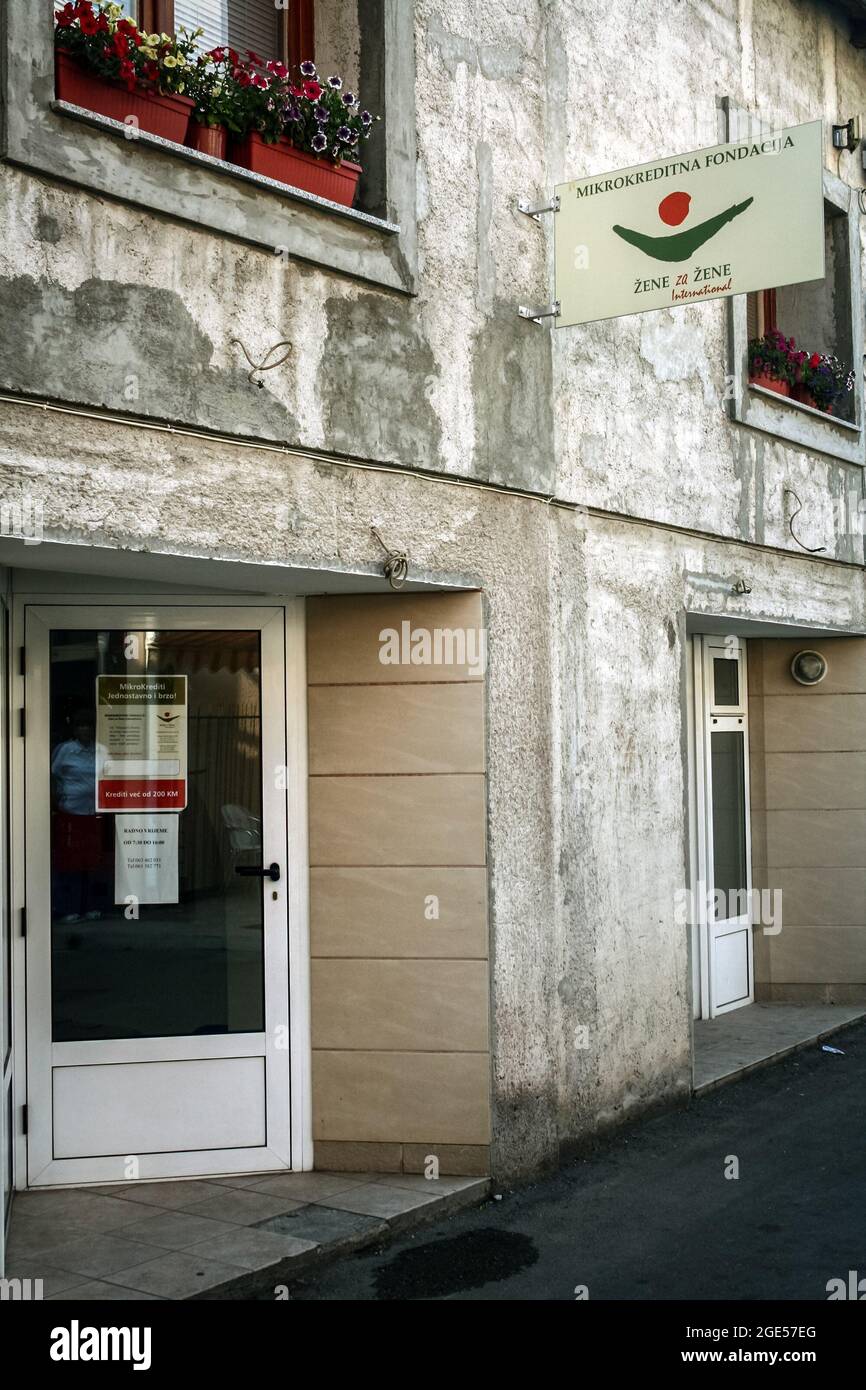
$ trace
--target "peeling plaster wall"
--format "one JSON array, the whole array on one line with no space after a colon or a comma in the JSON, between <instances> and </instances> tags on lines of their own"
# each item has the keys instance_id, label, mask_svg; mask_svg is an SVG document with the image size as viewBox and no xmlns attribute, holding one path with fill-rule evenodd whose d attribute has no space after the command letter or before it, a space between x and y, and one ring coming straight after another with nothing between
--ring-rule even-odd
<instances>
[{"instance_id":1,"label":"peeling plaster wall","mask_svg":"<svg viewBox=\"0 0 866 1390\"><path fill-rule=\"evenodd\" d=\"M549 190L553 183L716 142L722 94L783 123L862 110L866 67L828 6L787 0L617 1L605 8L527 0L417 0L416 10L418 294L401 295L12 168L0 168L0 389L534 490L572 503L653 520L650 526L404 475L351 471L270 451L5 406L0 411L1 497L41 496L49 539L328 569L379 563L371 523L408 550L414 574L482 587L489 619L489 812L496 1172L505 1179L555 1163L560 1152L647 1106L684 1097L690 1085L690 1000L686 934L674 924L674 892L686 877L684 611L835 627L866 627L863 571L810 560L791 538L782 490L793 485L804 504L797 535L841 559L863 562L862 471L730 422L723 398L728 363L725 305L716 302L555 332L516 320L516 303L550 295L551 232L513 210L517 197ZM255 389L235 337L258 359L277 339L290 339L293 354ZM826 154L828 166L859 187L857 156ZM740 598L731 589L739 574L753 587Z\"/></svg>"},{"instance_id":2,"label":"peeling plaster wall","mask_svg":"<svg viewBox=\"0 0 866 1390\"><path fill-rule=\"evenodd\" d=\"M560 1153L647 1107L683 1099L690 1087L690 1000L686 933L675 923L674 893L686 878L684 610L863 630L866 624L863 584L841 567L688 537L656 527L617 522L489 491L467 491L416 477L340 468L279 453L47 414L15 406L1 414L0 458L5 496L42 495L46 540L150 548L173 553L330 568L378 560L370 521L407 547L415 576L452 575L484 590L489 637L488 702L490 918L492 956L494 1166L502 1180L555 1164ZM733 596L732 575L743 574L752 593Z\"/></svg>"},{"instance_id":3,"label":"peeling plaster wall","mask_svg":"<svg viewBox=\"0 0 866 1390\"><path fill-rule=\"evenodd\" d=\"M518 301L550 296L551 218L538 225L515 211L517 197L547 191L558 178L584 176L719 140L721 96L780 124L825 117L828 167L857 188L864 184L858 157L829 148L829 123L862 106L866 59L848 43L846 23L827 4L720 0L698 6L671 0L562 7L529 0L505 7L476 0L421 0L416 4L418 292L413 298L359 284L298 261L4 167L0 208L0 273L7 330L0 341L0 386L62 399L507 483L607 509L791 548L783 491L793 481L803 502L803 519L841 559L862 552L862 524L846 533L843 513L827 500L862 491L862 470L734 425L728 417L727 306L719 301L555 331L516 320ZM318 14L321 61L355 69L359 45L356 7L334 4ZM246 360L236 337L257 361L281 337L294 343L290 362L265 376L262 391L249 388ZM74 147L79 132L71 123L62 136ZM136 150L126 162L134 186Z\"/></svg>"},{"instance_id":4,"label":"peeling plaster wall","mask_svg":"<svg viewBox=\"0 0 866 1390\"><path fill-rule=\"evenodd\" d=\"M862 490L862 468L809 455L768 435L746 432L726 419L724 398L730 366L727 349L727 305L719 301L560 330L553 343L558 493L601 507L772 544L790 545L783 488L794 485L827 550L851 559L851 538L824 506L830 495ZM861 110L866 82L866 58L849 44L847 22L827 4L722 0L698 5L643 2L596 13L586 6L583 25L559 23L566 77L556 149L569 176L593 175L724 140L717 103L724 95L775 127L821 118L825 119L825 166L855 188L864 186L859 156L832 150L829 125L840 120L842 93L852 113ZM854 528L858 559L863 557L862 524Z\"/></svg>"}]
</instances>

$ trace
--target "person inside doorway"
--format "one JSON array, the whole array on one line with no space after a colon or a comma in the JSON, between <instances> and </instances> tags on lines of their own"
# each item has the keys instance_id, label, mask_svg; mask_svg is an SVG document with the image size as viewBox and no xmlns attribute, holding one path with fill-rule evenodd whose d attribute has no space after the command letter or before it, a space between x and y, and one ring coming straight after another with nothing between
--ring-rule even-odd
<instances>
[{"instance_id":1,"label":"person inside doorway","mask_svg":"<svg viewBox=\"0 0 866 1390\"><path fill-rule=\"evenodd\" d=\"M93 711L82 707L73 714L70 737L56 745L51 759L52 809L52 889L54 918L63 923L100 920L106 903L107 881L106 824L111 818L97 815L95 801L95 779L96 753Z\"/></svg>"}]
</instances>

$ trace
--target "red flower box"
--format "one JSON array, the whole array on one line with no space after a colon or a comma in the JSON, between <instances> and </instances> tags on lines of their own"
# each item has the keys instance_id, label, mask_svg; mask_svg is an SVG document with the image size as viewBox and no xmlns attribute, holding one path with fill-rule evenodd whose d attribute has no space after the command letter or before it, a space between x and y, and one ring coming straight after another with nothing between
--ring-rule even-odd
<instances>
[{"instance_id":1,"label":"red flower box","mask_svg":"<svg viewBox=\"0 0 866 1390\"><path fill-rule=\"evenodd\" d=\"M750 377L750 384L768 390L785 397L791 397L791 387L789 382L781 380L777 378L764 375Z\"/></svg>"},{"instance_id":2,"label":"red flower box","mask_svg":"<svg viewBox=\"0 0 866 1390\"><path fill-rule=\"evenodd\" d=\"M110 81L84 68L62 49L58 48L55 53L56 94L58 99L84 108L121 122L133 116L139 129L180 144L185 142L193 100L182 95L164 94L139 87L129 91L123 83Z\"/></svg>"},{"instance_id":3,"label":"red flower box","mask_svg":"<svg viewBox=\"0 0 866 1390\"><path fill-rule=\"evenodd\" d=\"M224 161L226 156L228 132L224 126L209 126L192 118L186 140L186 146Z\"/></svg>"},{"instance_id":4,"label":"red flower box","mask_svg":"<svg viewBox=\"0 0 866 1390\"><path fill-rule=\"evenodd\" d=\"M803 383L795 383L791 393L793 398L800 403L824 413L833 414L833 409L832 405L820 405L811 392Z\"/></svg>"},{"instance_id":5,"label":"red flower box","mask_svg":"<svg viewBox=\"0 0 866 1390\"><path fill-rule=\"evenodd\" d=\"M352 206L362 166L346 161L337 164L330 160L297 150L285 136L275 143L269 144L256 132L249 132L240 140L232 142L229 156L232 162L251 171L347 207Z\"/></svg>"}]
</instances>

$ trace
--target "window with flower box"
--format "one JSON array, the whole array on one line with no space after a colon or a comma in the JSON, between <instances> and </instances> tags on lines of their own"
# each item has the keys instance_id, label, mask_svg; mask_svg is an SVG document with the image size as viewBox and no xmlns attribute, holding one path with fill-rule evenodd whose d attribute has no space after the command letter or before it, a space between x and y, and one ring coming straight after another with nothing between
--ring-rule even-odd
<instances>
[{"instance_id":1,"label":"window with flower box","mask_svg":"<svg viewBox=\"0 0 866 1390\"><path fill-rule=\"evenodd\" d=\"M833 203L825 200L825 278L748 295L747 312L751 383L756 379L752 364L777 367L772 376L762 379L785 398L854 424L856 404L853 368L854 354L851 291L851 263L848 216ZM771 364L763 362L758 355L764 342L779 345L780 356Z\"/></svg>"},{"instance_id":2,"label":"window with flower box","mask_svg":"<svg viewBox=\"0 0 866 1390\"><path fill-rule=\"evenodd\" d=\"M864 429L864 343L861 282L860 221L858 191L825 168L823 175L825 241L825 275L822 279L731 298L728 302L731 356L726 397L732 419L814 451L857 464L866 464L866 433ZM755 117L728 102L722 103L727 122L721 138L736 141L755 129Z\"/></svg>"},{"instance_id":3,"label":"window with flower box","mask_svg":"<svg viewBox=\"0 0 866 1390\"><path fill-rule=\"evenodd\" d=\"M414 293L417 268L417 162L415 156L415 8L401 0L318 0L307 8L306 38L300 22L301 8L292 0L285 14L287 54L300 54L312 42L316 68L325 75L341 72L377 119L364 149L363 168L353 206L341 206L185 146L174 137L156 137L142 127L133 145L123 118L107 118L89 105L66 100L56 91L55 7L27 0L5 0L0 9L0 160L188 223L392 290ZM152 34L170 34L165 0L141 0L142 11L128 3L117 11Z\"/></svg>"},{"instance_id":4,"label":"window with flower box","mask_svg":"<svg viewBox=\"0 0 866 1390\"><path fill-rule=\"evenodd\" d=\"M362 159L378 118L362 104L359 92L361 57L360 6L325 0L293 0L288 9L269 0L144 0L123 4L103 0L55 0L56 91L60 101L99 114L292 188L345 207L364 206L375 216L382 214L382 168L359 189ZM319 73L313 55L322 46L332 71ZM382 142L373 142L370 162L382 164ZM374 4L362 8L376 12L380 27L384 9ZM349 81L334 69L348 68ZM375 63L374 78L379 78L382 63Z\"/></svg>"}]
</instances>

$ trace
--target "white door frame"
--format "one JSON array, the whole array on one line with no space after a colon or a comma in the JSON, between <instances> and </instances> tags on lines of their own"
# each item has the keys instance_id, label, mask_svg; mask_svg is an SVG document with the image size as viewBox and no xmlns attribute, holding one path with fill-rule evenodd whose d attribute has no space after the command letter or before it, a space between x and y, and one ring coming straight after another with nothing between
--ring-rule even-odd
<instances>
[{"instance_id":1,"label":"white door frame","mask_svg":"<svg viewBox=\"0 0 866 1390\"><path fill-rule=\"evenodd\" d=\"M279 899L265 895L266 970L289 983L291 995L278 1008L274 990L269 988L264 1040L261 1035L210 1035L196 1040L197 1056L266 1055L269 1125L266 1144L259 1148L140 1156L139 1177L145 1179L312 1167L307 815L306 686L303 600L240 596L164 595L63 595L19 596L13 615L12 709L26 707L29 721L26 742L13 727L12 766L12 897L16 925L25 902L29 908L27 940L16 936L14 969L17 1036L15 1117L26 1099L29 1107L29 1136L17 1122L16 1186L118 1181L117 1159L53 1160L46 1132L50 1102L47 1087L54 1048L68 1049L69 1062L100 1049L106 1060L134 1059L144 1040L122 1040L112 1043L53 1044L50 1039L50 946L47 929L48 888L47 725L47 652L38 654L39 627L47 635L46 622L60 627L187 627L205 629L246 626L261 628L263 649L262 709L269 703L276 717L263 721L262 768L288 768L286 795L277 823L265 830L264 862L275 859L286 867ZM181 1040L149 1040L149 1056L172 1057ZM41 840L42 855L27 854L24 807L27 837ZM27 783L39 778L43 794L27 799ZM25 678L18 673L17 654L25 646ZM273 683L269 682L264 659L268 649Z\"/></svg>"},{"instance_id":2,"label":"white door frame","mask_svg":"<svg viewBox=\"0 0 866 1390\"><path fill-rule=\"evenodd\" d=\"M0 1213L0 1276L5 1275L5 1259L7 1200L14 1185L14 1144L7 1128L8 1116L15 1117L13 1076L14 1050L11 979L9 969L13 936L14 919L8 894L7 858L9 803L6 795L7 777L8 737L8 609L5 594L0 594L0 913L4 930L0 938L0 1088L0 1162L4 1177ZM0 569L0 578L5 588L6 574ZM13 1039L7 1053L7 1038ZM7 954L7 931L9 935L9 950Z\"/></svg>"},{"instance_id":3,"label":"white door frame","mask_svg":"<svg viewBox=\"0 0 866 1390\"><path fill-rule=\"evenodd\" d=\"M752 887L747 666L745 639L696 634L693 638L694 754L697 860L697 871L693 894L700 956L700 1018L712 1018L754 1002L754 969L751 907ZM716 921L710 910L710 899L715 886L712 823L712 778L711 733L730 731L742 734L745 804L746 912ZM715 942L721 936L744 928L747 932L747 991L738 999L722 1004L716 1003L714 978ZM737 660L739 701L733 707L714 704L713 659Z\"/></svg>"}]
</instances>

